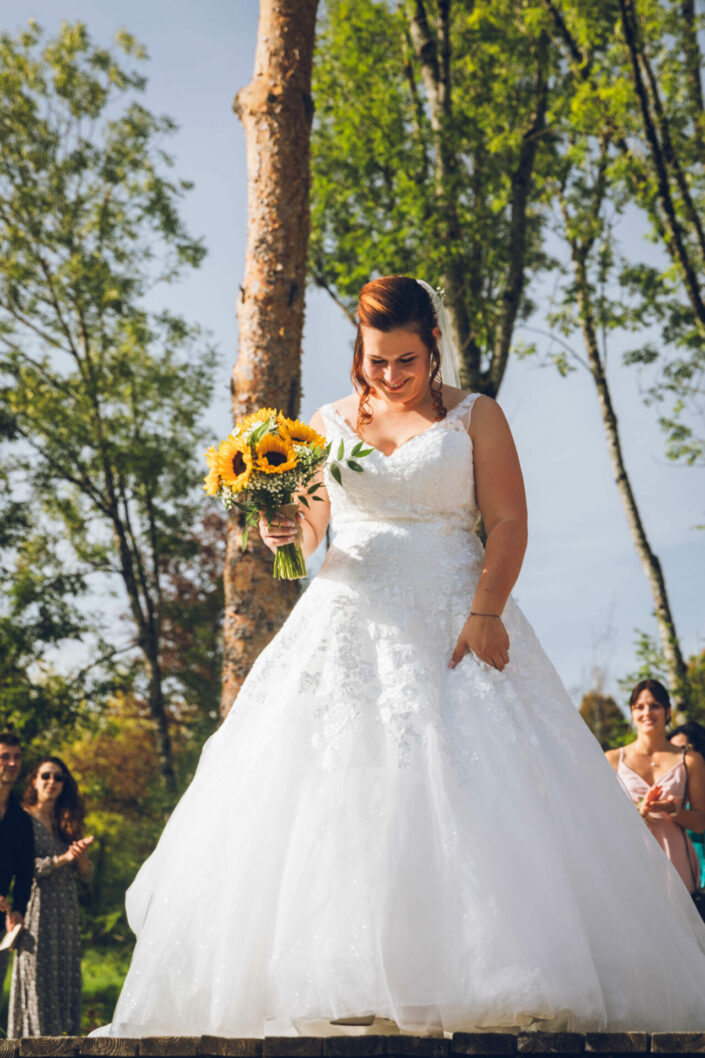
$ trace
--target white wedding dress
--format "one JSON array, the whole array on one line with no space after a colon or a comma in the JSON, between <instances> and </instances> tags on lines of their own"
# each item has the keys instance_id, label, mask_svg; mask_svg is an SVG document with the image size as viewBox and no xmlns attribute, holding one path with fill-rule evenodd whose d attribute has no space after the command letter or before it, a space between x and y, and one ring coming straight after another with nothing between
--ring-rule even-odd
<instances>
[{"instance_id":1,"label":"white wedding dress","mask_svg":"<svg viewBox=\"0 0 705 1058\"><path fill-rule=\"evenodd\" d=\"M364 474L345 470L342 489L327 475L335 537L322 568L253 668L224 724L206 744L194 779L127 894L128 916L138 942L109 1033L120 1036L213 1034L238 1037L305 1032L309 1023L372 1014L413 1032L528 1027L576 1030L705 1030L705 931L685 888L625 795L516 604L510 600L503 615L511 640L511 662L502 674L467 655L454 671L448 660L469 611L484 554L475 526L472 444L467 432L474 397L388 456L376 451L364 460ZM330 404L322 410L334 453L342 436L350 449L357 437Z\"/></svg>"}]
</instances>

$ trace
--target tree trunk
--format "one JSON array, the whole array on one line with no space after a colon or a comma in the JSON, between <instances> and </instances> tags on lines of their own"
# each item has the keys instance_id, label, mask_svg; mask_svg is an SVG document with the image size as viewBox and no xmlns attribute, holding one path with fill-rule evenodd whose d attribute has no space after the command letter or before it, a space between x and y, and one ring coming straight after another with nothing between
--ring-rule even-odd
<instances>
[{"instance_id":1,"label":"tree trunk","mask_svg":"<svg viewBox=\"0 0 705 1058\"><path fill-rule=\"evenodd\" d=\"M310 135L313 112L311 81L317 0L261 0L254 76L250 84L238 94L233 105L245 128L248 172L248 231L244 279L238 304L239 350L232 377L232 405L235 419L264 405L282 409L288 416L299 414L301 347L309 225ZM278 629L297 598L297 584L272 580L272 555L253 534L245 554L241 554L239 517L232 515L229 521L225 571L225 606L222 716L228 711L255 658Z\"/></svg>"},{"instance_id":2,"label":"tree trunk","mask_svg":"<svg viewBox=\"0 0 705 1058\"><path fill-rule=\"evenodd\" d=\"M683 707L687 698L687 670L681 651L660 562L650 546L624 460L616 415L612 404L610 390L598 344L584 253L573 244L572 253L581 326L591 371L596 388L607 441L610 461L635 547L648 581L654 604L655 612L675 705Z\"/></svg>"},{"instance_id":3,"label":"tree trunk","mask_svg":"<svg viewBox=\"0 0 705 1058\"><path fill-rule=\"evenodd\" d=\"M165 789L172 794L176 794L176 779L173 762L173 751L163 693L161 667L157 648L153 645L144 650L145 667L148 679L148 704L150 712L156 731L156 745L160 771Z\"/></svg>"},{"instance_id":4,"label":"tree trunk","mask_svg":"<svg viewBox=\"0 0 705 1058\"><path fill-rule=\"evenodd\" d=\"M509 231L510 263L501 296L502 311L489 355L489 365L483 368L483 351L475 336L468 305L482 296L478 260L480 246L468 247L457 206L458 158L451 134L453 107L451 76L450 0L439 0L435 31L424 0L406 0L409 36L421 68L428 106L433 148L435 193L440 221L440 235L447 249L446 264L443 282L452 341L459 354L461 385L496 398L504 376L524 286L526 258L527 214L530 190L539 139L545 129L545 116L548 97L548 39L542 36L538 50L534 92L535 104L531 122L525 134L516 170L511 174L512 198Z\"/></svg>"}]
</instances>

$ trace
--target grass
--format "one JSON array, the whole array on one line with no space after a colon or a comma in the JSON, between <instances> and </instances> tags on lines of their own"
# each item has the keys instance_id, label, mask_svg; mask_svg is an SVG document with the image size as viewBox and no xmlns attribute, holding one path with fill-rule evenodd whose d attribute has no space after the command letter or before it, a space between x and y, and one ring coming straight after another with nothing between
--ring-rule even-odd
<instances>
[{"instance_id":1,"label":"grass","mask_svg":"<svg viewBox=\"0 0 705 1058\"><path fill-rule=\"evenodd\" d=\"M84 1034L112 1019L113 1011L128 969L131 955L131 948L109 947L85 949L82 960L83 1000L82 1026Z\"/></svg>"},{"instance_id":2,"label":"grass","mask_svg":"<svg viewBox=\"0 0 705 1058\"><path fill-rule=\"evenodd\" d=\"M84 1034L99 1026L110 1021L130 961L131 949L117 947L85 948L82 959L83 1005L82 1030ZM11 973L9 970L3 985L0 1013L0 1038L6 1034Z\"/></svg>"}]
</instances>

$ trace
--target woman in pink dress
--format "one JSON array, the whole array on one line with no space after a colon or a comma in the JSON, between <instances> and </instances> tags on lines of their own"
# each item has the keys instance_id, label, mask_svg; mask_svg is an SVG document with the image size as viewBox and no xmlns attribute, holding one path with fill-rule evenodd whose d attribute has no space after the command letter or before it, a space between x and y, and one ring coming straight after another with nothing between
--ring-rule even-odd
<instances>
[{"instance_id":1,"label":"woman in pink dress","mask_svg":"<svg viewBox=\"0 0 705 1058\"><path fill-rule=\"evenodd\" d=\"M608 751L606 756L651 831L691 893L697 888L699 873L698 858L685 829L697 832L705 831L705 762L699 754L668 742L665 729L670 720L671 708L668 692L658 680L648 679L636 683L630 698L632 719L637 731L637 738L626 747Z\"/></svg>"}]
</instances>

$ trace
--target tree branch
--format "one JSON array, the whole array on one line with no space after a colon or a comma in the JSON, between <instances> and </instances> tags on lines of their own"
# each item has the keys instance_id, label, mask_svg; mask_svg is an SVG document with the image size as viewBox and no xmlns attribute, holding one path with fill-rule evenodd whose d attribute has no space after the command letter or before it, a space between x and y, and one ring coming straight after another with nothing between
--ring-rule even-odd
<instances>
[{"instance_id":1,"label":"tree branch","mask_svg":"<svg viewBox=\"0 0 705 1058\"><path fill-rule=\"evenodd\" d=\"M645 132L656 174L658 193L669 235L666 245L674 259L681 268L692 309L701 326L705 328L705 304L703 300L697 275L690 258L672 197L667 168L651 114L647 91L641 74L636 22L633 0L619 0L623 29L630 56L635 89L641 112Z\"/></svg>"},{"instance_id":2,"label":"tree branch","mask_svg":"<svg viewBox=\"0 0 705 1058\"><path fill-rule=\"evenodd\" d=\"M540 137L545 130L545 119L548 96L547 61L548 41L543 34L539 46L537 68L535 80L535 105L532 121L523 138L518 164L512 176L512 191L510 220L509 269L502 293L502 306L499 324L496 329L491 362L488 373L490 383L495 392L499 389L507 364L515 321L518 313L524 286L526 252L527 220L526 214L536 154Z\"/></svg>"},{"instance_id":3,"label":"tree branch","mask_svg":"<svg viewBox=\"0 0 705 1058\"><path fill-rule=\"evenodd\" d=\"M693 112L692 116L694 132L694 137L696 141L701 162L705 165L705 140L702 121L705 108L701 76L702 60L697 34L694 0L681 0L681 13L684 27L683 36L683 44L690 101Z\"/></svg>"},{"instance_id":4,"label":"tree branch","mask_svg":"<svg viewBox=\"0 0 705 1058\"><path fill-rule=\"evenodd\" d=\"M664 111L657 81L647 54L646 49L642 48L640 58L647 76L650 91L661 137L665 162L671 166L685 210L687 218L696 233L701 255L705 264L705 234L700 216L693 202L691 194L676 151L673 146L668 118Z\"/></svg>"}]
</instances>

